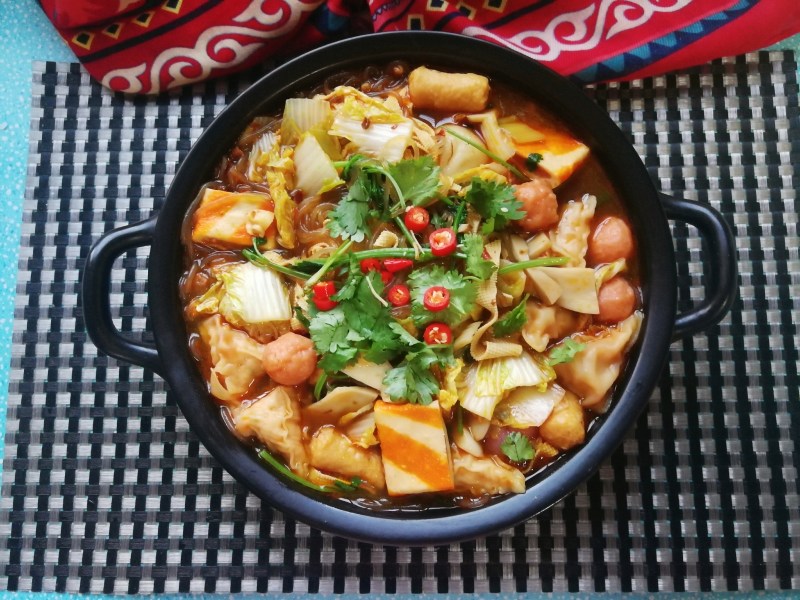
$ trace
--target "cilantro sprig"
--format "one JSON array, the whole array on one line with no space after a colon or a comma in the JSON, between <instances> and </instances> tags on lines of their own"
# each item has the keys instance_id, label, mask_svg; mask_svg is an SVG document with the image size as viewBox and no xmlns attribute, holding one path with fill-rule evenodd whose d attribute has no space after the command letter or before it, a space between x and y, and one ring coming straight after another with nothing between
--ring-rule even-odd
<instances>
[{"instance_id":1,"label":"cilantro sprig","mask_svg":"<svg viewBox=\"0 0 800 600\"><path fill-rule=\"evenodd\" d=\"M510 461L518 463L534 459L535 453L528 438L520 432L512 432L506 436L501 445L501 451L508 457Z\"/></svg>"},{"instance_id":2,"label":"cilantro sprig","mask_svg":"<svg viewBox=\"0 0 800 600\"><path fill-rule=\"evenodd\" d=\"M374 213L371 204L382 200L384 192L382 186L374 175L356 165L350 172L356 173L349 186L348 192L339 202L336 208L329 212L330 219L327 224L328 229L333 237L338 237L342 239L351 239L356 242L362 242L371 232L368 220Z\"/></svg>"},{"instance_id":3,"label":"cilantro sprig","mask_svg":"<svg viewBox=\"0 0 800 600\"><path fill-rule=\"evenodd\" d=\"M339 202L336 208L329 213L330 219L327 226L332 236L361 242L371 234L370 219L390 221L401 215L408 204L425 205L438 195L440 169L430 155L386 164L359 154L337 164L342 168L342 175L348 182L348 192Z\"/></svg>"},{"instance_id":4,"label":"cilantro sprig","mask_svg":"<svg viewBox=\"0 0 800 600\"><path fill-rule=\"evenodd\" d=\"M508 312L494 324L493 329L495 336L500 337L504 337L521 330L527 322L526 304L528 297L527 293L522 299L518 305Z\"/></svg>"},{"instance_id":5,"label":"cilantro sprig","mask_svg":"<svg viewBox=\"0 0 800 600\"><path fill-rule=\"evenodd\" d=\"M383 380L384 392L393 400L405 400L412 403L427 405L431 403L440 390L440 385L431 368L437 366L445 367L453 362L452 350L450 346L429 346L419 342L412 351L408 353L400 364L389 371Z\"/></svg>"},{"instance_id":6,"label":"cilantro sprig","mask_svg":"<svg viewBox=\"0 0 800 600\"><path fill-rule=\"evenodd\" d=\"M404 337L402 328L374 295L372 289L381 295L384 287L377 272L371 272L364 276L359 269L351 269L349 278L334 298L340 303L329 311L314 311L310 320L309 333L317 351L322 357L318 364L320 368L329 373L339 372L362 355L365 360L379 364L395 358L407 348L408 342Z\"/></svg>"},{"instance_id":7,"label":"cilantro sprig","mask_svg":"<svg viewBox=\"0 0 800 600\"><path fill-rule=\"evenodd\" d=\"M564 363L568 363L574 360L575 356L586 348L586 344L578 342L571 338L566 338L559 344L552 348L548 355L547 361L550 366Z\"/></svg>"},{"instance_id":8,"label":"cilantro sprig","mask_svg":"<svg viewBox=\"0 0 800 600\"><path fill-rule=\"evenodd\" d=\"M490 260L484 258L485 239L479 234L465 234L463 241L463 245L466 256L466 261L465 268L467 272L481 280L485 280L491 277L492 273L497 269L496 265Z\"/></svg>"},{"instance_id":9,"label":"cilantro sprig","mask_svg":"<svg viewBox=\"0 0 800 600\"><path fill-rule=\"evenodd\" d=\"M437 196L440 180L440 169L431 156L425 155L417 158L404 160L388 165L386 170L396 183L399 196L398 200L403 208L409 203L417 206L423 206L430 203L430 200Z\"/></svg>"},{"instance_id":10,"label":"cilantro sprig","mask_svg":"<svg viewBox=\"0 0 800 600\"><path fill-rule=\"evenodd\" d=\"M484 180L478 177L473 177L469 188L465 196L466 202L471 205L484 220L482 232L487 234L504 229L512 221L524 218L527 213L522 209L523 205L516 197L513 189L510 185Z\"/></svg>"},{"instance_id":11,"label":"cilantro sprig","mask_svg":"<svg viewBox=\"0 0 800 600\"><path fill-rule=\"evenodd\" d=\"M462 323L474 307L477 293L477 288L474 282L468 279L456 270L449 270L437 265L431 265L416 270L408 277L408 282L411 289L412 309L412 316L415 324L419 326L433 321L444 322L452 326ZM424 296L429 287L440 286L446 288L450 293L449 305L443 310L433 313L424 306Z\"/></svg>"}]
</instances>

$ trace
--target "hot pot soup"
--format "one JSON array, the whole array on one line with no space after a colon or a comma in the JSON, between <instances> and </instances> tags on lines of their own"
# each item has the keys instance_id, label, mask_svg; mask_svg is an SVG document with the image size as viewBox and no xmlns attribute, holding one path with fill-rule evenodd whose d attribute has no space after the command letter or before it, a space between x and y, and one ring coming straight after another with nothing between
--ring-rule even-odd
<instances>
[{"instance_id":1,"label":"hot pot soup","mask_svg":"<svg viewBox=\"0 0 800 600\"><path fill-rule=\"evenodd\" d=\"M591 419L605 411L642 321L635 240L620 200L587 147L562 123L511 88L475 73L453 73L398 62L337 75L304 95L287 99L280 112L254 119L191 206L183 231L186 268L180 284L190 348L223 420L270 466L305 487L372 507L479 506L495 495L523 493L527 476L583 442Z\"/></svg>"}]
</instances>

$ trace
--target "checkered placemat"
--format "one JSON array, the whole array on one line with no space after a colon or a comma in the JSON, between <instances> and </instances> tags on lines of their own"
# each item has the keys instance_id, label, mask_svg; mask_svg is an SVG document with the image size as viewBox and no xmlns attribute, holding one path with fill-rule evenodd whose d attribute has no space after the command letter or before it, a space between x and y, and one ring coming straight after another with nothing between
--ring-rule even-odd
<instances>
[{"instance_id":1,"label":"checkered placemat","mask_svg":"<svg viewBox=\"0 0 800 600\"><path fill-rule=\"evenodd\" d=\"M8 590L126 593L165 592L348 592L359 593L523 591L800 590L800 498L798 487L800 408L797 341L800 318L800 266L798 232L800 174L791 164L800 161L797 67L793 53L763 53L722 61L694 72L589 89L632 139L661 189L714 205L733 221L738 238L741 293L729 318L709 332L673 345L669 366L639 423L597 475L554 509L502 534L448 547L410 549L366 545L321 533L270 508L233 481L199 445L158 376L99 354L86 336L78 296L80 270L89 245L108 229L145 218L163 198L177 163L215 113L247 84L246 78L206 84L155 99L117 97L95 85L76 65L41 63L35 69L28 187L24 208L0 514L0 582ZM146 326L146 250L119 260L112 287L117 326L138 332ZM703 296L702 244L691 227L674 225L682 307Z\"/></svg>"}]
</instances>

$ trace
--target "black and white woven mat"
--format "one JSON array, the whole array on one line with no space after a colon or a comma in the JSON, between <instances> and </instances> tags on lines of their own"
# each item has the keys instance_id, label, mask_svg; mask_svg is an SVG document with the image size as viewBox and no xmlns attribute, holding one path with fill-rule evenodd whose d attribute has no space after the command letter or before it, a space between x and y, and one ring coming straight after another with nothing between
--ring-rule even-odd
<instances>
[{"instance_id":1,"label":"black and white woven mat","mask_svg":"<svg viewBox=\"0 0 800 600\"><path fill-rule=\"evenodd\" d=\"M247 83L246 78L205 84L157 99L126 99L99 88L76 65L41 63L35 68L28 186L24 209L0 509L0 587L11 590L125 593L169 592L347 592L351 593L800 589L800 499L798 486L800 415L797 342L800 319L800 266L798 233L800 141L797 65L791 53L763 53L722 61L690 73L590 89L634 142L661 190L715 205L734 223L739 245L740 295L730 316L718 327L672 346L670 365L646 411L621 448L585 486L549 512L502 534L449 547L415 549L369 546L323 534L264 505L230 478L197 442L158 376L100 355L86 336L78 296L79 273L89 245L106 230L145 218L161 202L178 162L211 117ZM118 326L138 332L146 327L146 252L140 251L119 261L112 288ZM674 228L683 307L703 295L702 244L692 229L679 223Z\"/></svg>"}]
</instances>

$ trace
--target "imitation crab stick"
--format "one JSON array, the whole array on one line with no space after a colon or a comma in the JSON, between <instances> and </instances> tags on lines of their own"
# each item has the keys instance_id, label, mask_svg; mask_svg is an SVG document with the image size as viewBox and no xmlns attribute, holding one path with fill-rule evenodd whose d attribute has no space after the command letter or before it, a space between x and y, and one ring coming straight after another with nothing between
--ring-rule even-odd
<instances>
[{"instance_id":1,"label":"imitation crab stick","mask_svg":"<svg viewBox=\"0 0 800 600\"><path fill-rule=\"evenodd\" d=\"M426 406L414 404L395 404L379 400L375 404L374 411L380 444L388 494L394 496L407 494L450 490L454 488L454 483L451 460L446 430L438 403L434 402Z\"/></svg>"}]
</instances>

